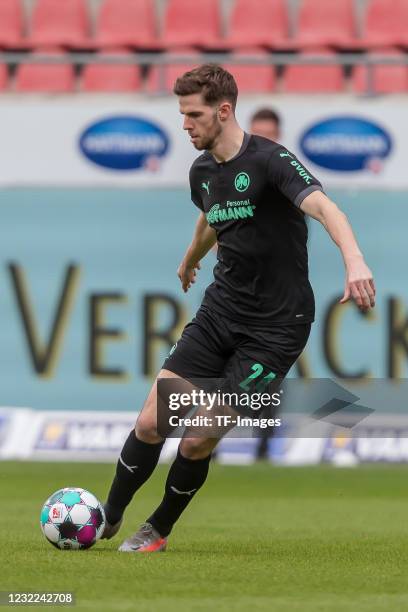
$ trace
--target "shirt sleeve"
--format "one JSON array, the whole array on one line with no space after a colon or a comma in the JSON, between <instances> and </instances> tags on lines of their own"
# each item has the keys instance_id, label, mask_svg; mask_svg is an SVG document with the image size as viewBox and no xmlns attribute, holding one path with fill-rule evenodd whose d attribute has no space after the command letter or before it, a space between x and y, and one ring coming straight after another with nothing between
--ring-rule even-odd
<instances>
[{"instance_id":1,"label":"shirt sleeve","mask_svg":"<svg viewBox=\"0 0 408 612\"><path fill-rule=\"evenodd\" d=\"M271 154L268 165L268 179L270 184L279 191L296 206L299 207L305 198L311 193L315 191L323 191L322 185L301 162L297 159L295 155L288 151L284 147L280 147Z\"/></svg>"},{"instance_id":2,"label":"shirt sleeve","mask_svg":"<svg viewBox=\"0 0 408 612\"><path fill-rule=\"evenodd\" d=\"M191 200L200 210L204 211L204 207L202 201L199 189L198 188L198 183L197 174L193 165L190 169L189 178L191 194Z\"/></svg>"}]
</instances>

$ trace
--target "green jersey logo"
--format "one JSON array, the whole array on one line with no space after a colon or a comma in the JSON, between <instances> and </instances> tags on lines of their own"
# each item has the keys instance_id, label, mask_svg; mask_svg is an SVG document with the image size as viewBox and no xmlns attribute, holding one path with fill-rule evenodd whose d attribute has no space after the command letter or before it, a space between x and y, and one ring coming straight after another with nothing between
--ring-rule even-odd
<instances>
[{"instance_id":1,"label":"green jersey logo","mask_svg":"<svg viewBox=\"0 0 408 612\"><path fill-rule=\"evenodd\" d=\"M301 178L309 185L311 184L313 179L312 178L308 173L304 167L295 159L293 155L287 151L285 152L280 153L280 157L283 158L290 158L288 161L290 162L290 165L294 167L298 173ZM292 160L291 162L290 159Z\"/></svg>"},{"instance_id":2,"label":"green jersey logo","mask_svg":"<svg viewBox=\"0 0 408 612\"><path fill-rule=\"evenodd\" d=\"M234 184L236 189L240 192L243 192L247 190L250 184L250 179L247 173L243 172L240 172L235 178Z\"/></svg>"},{"instance_id":3,"label":"green jersey logo","mask_svg":"<svg viewBox=\"0 0 408 612\"><path fill-rule=\"evenodd\" d=\"M170 356L173 354L177 347L178 342L176 342L172 347L169 353L169 357Z\"/></svg>"},{"instance_id":4,"label":"green jersey logo","mask_svg":"<svg viewBox=\"0 0 408 612\"><path fill-rule=\"evenodd\" d=\"M233 201L227 201L226 206L222 207L220 203L214 204L206 215L207 221L209 225L226 221L237 221L241 219L248 219L254 216L255 205L251 205L249 198L245 200Z\"/></svg>"},{"instance_id":5,"label":"green jersey logo","mask_svg":"<svg viewBox=\"0 0 408 612\"><path fill-rule=\"evenodd\" d=\"M206 190L208 195L209 195L209 186L210 182L209 180L206 182L202 182L201 188Z\"/></svg>"}]
</instances>

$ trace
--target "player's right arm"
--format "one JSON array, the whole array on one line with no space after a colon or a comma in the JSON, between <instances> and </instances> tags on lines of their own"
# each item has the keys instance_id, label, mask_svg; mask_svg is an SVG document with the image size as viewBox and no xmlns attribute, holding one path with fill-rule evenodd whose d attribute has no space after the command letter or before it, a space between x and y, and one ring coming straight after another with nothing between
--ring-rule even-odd
<instances>
[{"instance_id":1,"label":"player's right arm","mask_svg":"<svg viewBox=\"0 0 408 612\"><path fill-rule=\"evenodd\" d=\"M196 270L200 269L200 261L216 243L216 231L209 226L204 212L201 212L197 221L192 241L188 248L178 269L177 273L182 285L183 292L187 292L193 282L195 282Z\"/></svg>"}]
</instances>

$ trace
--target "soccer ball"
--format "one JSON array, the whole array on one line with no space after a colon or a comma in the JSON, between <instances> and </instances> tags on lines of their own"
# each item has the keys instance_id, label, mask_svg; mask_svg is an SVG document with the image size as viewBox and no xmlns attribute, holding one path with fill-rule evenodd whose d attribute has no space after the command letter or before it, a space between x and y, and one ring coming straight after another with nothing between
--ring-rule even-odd
<instances>
[{"instance_id":1,"label":"soccer ball","mask_svg":"<svg viewBox=\"0 0 408 612\"><path fill-rule=\"evenodd\" d=\"M51 544L60 549L74 550L90 548L102 535L105 525L105 516L103 507L96 497L86 489L67 487L59 490L50 496L43 506L40 518L41 529L45 537Z\"/></svg>"}]
</instances>

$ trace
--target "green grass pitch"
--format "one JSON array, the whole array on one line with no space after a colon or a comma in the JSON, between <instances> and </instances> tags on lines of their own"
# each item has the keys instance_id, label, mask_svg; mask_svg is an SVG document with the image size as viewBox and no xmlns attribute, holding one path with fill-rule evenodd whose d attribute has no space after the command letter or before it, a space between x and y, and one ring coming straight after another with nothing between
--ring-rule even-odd
<instances>
[{"instance_id":1,"label":"green grass pitch","mask_svg":"<svg viewBox=\"0 0 408 612\"><path fill-rule=\"evenodd\" d=\"M115 466L100 464L59 464L2 462L0 466L1 513L0 590L74 591L77 602L74 610L135 610L143 612L198 611L357 612L408 611L408 538L407 469L400 466L369 466L352 469L337 469L324 466L309 468L279 468L262 465L235 467L213 465L206 485L193 501L171 536L167 552L150 555L129 555L115 551L124 536L132 532L160 501L167 466L160 466L153 477L137 495L128 511L122 531L114 540L99 542L89 551L58 551L45 541L39 528L39 515L42 503L55 490L65 486L79 486L90 489L103 500Z\"/></svg>"}]
</instances>

